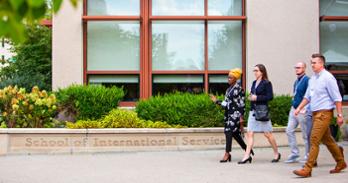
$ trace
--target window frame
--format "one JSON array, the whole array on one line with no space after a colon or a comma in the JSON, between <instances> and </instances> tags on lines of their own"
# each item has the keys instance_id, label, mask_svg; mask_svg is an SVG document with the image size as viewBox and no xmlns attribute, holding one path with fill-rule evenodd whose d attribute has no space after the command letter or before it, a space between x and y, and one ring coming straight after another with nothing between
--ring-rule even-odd
<instances>
[{"instance_id":1,"label":"window frame","mask_svg":"<svg viewBox=\"0 0 348 183\"><path fill-rule=\"evenodd\" d=\"M138 74L140 79L139 85L140 89L140 99L145 99L152 96L152 79L153 75L170 75L174 74L178 75L189 74L202 74L204 83L204 92L209 93L209 75L214 74L228 74L229 70L208 70L208 23L210 21L241 21L242 23L241 29L242 39L241 45L242 49L242 71L246 73L246 22L247 18L245 9L246 5L246 0L241 0L241 10L242 14L237 16L224 16L208 15L208 0L204 0L204 16L172 16L174 15L166 16L156 16L152 15L152 0L139 0L140 4L140 16L127 16L95 15L92 16L87 14L87 0L83 0L83 14L82 18L83 28L83 83L88 85L88 75L108 75L112 74L121 75ZM115 71L111 70L99 71L87 70L87 21L139 21L140 25L140 71L131 71L123 70ZM168 21L204 21L204 69L200 71L194 70L174 70L170 71L166 70L160 70L152 71L152 22L161 20ZM121 106L130 106L135 105L135 103L129 102L121 102ZM244 90L246 85L246 75L243 73L242 85Z\"/></svg>"}]
</instances>

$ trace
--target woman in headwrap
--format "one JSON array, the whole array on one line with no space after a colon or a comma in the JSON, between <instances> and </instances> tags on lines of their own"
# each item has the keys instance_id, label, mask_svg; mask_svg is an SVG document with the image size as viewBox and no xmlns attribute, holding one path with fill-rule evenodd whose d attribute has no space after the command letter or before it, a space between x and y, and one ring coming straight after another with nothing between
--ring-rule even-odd
<instances>
[{"instance_id":1,"label":"woman in headwrap","mask_svg":"<svg viewBox=\"0 0 348 183\"><path fill-rule=\"evenodd\" d=\"M226 139L226 143L225 154L223 158L220 162L223 163L231 160L231 156L232 136L245 151L247 146L245 143L241 135L243 128L243 117L245 109L245 94L243 89L237 81L241 78L242 71L238 68L230 70L228 77L228 84L230 85L225 94L225 98L223 101L219 101L214 95L210 95L213 102L219 105L225 109L224 118L224 131Z\"/></svg>"}]
</instances>

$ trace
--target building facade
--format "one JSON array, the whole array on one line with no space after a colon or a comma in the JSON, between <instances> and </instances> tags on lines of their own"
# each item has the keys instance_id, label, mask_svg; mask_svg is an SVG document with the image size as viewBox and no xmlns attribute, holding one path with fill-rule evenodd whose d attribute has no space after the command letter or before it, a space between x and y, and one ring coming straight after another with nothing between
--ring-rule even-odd
<instances>
[{"instance_id":1,"label":"building facade","mask_svg":"<svg viewBox=\"0 0 348 183\"><path fill-rule=\"evenodd\" d=\"M275 94L291 94L293 82L295 78L294 69L295 62L304 61L310 66L310 57L312 53L322 52L327 58L327 62L333 72L348 88L348 0L299 0L295 2L286 0L152 0L85 0L77 8L73 8L68 1L64 1L59 13L53 17L53 85L54 89L65 87L72 84L97 84L122 86L127 92L125 100L131 104L140 99L173 91L185 91L195 93L222 93L226 88L227 79L226 75L231 68L240 67L243 71L242 83L248 92L254 77L252 71L256 64L261 63L265 65L273 85ZM307 73L312 76L312 72L309 66ZM348 100L348 94L344 98Z\"/></svg>"}]
</instances>

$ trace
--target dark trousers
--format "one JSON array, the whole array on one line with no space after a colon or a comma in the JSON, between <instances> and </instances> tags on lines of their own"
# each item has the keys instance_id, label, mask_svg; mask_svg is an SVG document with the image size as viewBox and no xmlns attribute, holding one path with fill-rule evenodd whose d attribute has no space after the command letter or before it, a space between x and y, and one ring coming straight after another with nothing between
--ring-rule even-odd
<instances>
[{"instance_id":1,"label":"dark trousers","mask_svg":"<svg viewBox=\"0 0 348 183\"><path fill-rule=\"evenodd\" d=\"M226 152L231 152L232 142L232 137L236 140L243 150L246 150L247 146L244 141L242 137L240 132L238 131L233 133L232 131L227 131L226 133L225 131L226 143Z\"/></svg>"}]
</instances>

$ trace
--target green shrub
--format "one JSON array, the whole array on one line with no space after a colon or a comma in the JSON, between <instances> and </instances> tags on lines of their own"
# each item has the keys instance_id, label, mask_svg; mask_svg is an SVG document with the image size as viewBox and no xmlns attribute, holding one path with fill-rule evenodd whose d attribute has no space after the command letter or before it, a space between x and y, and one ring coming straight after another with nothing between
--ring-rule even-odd
<instances>
[{"instance_id":1,"label":"green shrub","mask_svg":"<svg viewBox=\"0 0 348 183\"><path fill-rule=\"evenodd\" d=\"M136 111L141 119L147 120L158 121L165 121L169 124L174 125L180 124L179 125L191 127L212 127L223 126L223 112L221 108L216 105L211 101L209 96L205 94L196 95L187 93L176 93L172 94L166 94L163 96L156 96L152 97L147 100L139 101L136 107Z\"/></svg>"},{"instance_id":2,"label":"green shrub","mask_svg":"<svg viewBox=\"0 0 348 183\"><path fill-rule=\"evenodd\" d=\"M183 126L177 125L170 125L165 122L156 121L156 122L142 120L138 118L137 114L133 111L115 109L110 111L108 115L107 114L104 118L97 120L80 120L75 123L68 122L66 126L68 127L66 128L75 128L73 129L80 128L180 128Z\"/></svg>"},{"instance_id":3,"label":"green shrub","mask_svg":"<svg viewBox=\"0 0 348 183\"><path fill-rule=\"evenodd\" d=\"M162 96L156 96L138 103L136 110L140 118L147 120L153 120L166 121L170 124L178 124L190 127L214 127L223 126L223 109L213 104L208 96L204 94L196 95L185 93L176 93L174 94L169 94ZM286 126L291 105L291 96L275 96L273 100L269 103L271 119L274 126ZM244 126L247 126L247 121L250 109L250 102L247 95L245 114L244 113L245 122ZM223 99L223 96L219 96L218 99Z\"/></svg>"},{"instance_id":4,"label":"green shrub","mask_svg":"<svg viewBox=\"0 0 348 183\"><path fill-rule=\"evenodd\" d=\"M119 101L123 98L124 94L123 90L115 87L107 88L103 86L99 85L90 85L86 86L78 85L73 85L65 89L61 89L56 93L59 105L59 111L66 111L75 114L77 120L94 120L100 118L114 108L118 106Z\"/></svg>"},{"instance_id":5,"label":"green shrub","mask_svg":"<svg viewBox=\"0 0 348 183\"><path fill-rule=\"evenodd\" d=\"M270 111L270 115L273 126L287 126L288 118L289 113L291 108L291 103L292 99L290 96L286 95L281 95L279 96L275 96L273 100L269 102Z\"/></svg>"},{"instance_id":6,"label":"green shrub","mask_svg":"<svg viewBox=\"0 0 348 183\"><path fill-rule=\"evenodd\" d=\"M288 118L289 110L290 112L292 98L288 95L281 95L279 96L274 96L273 101L272 99L269 103L270 115L273 126L287 126ZM247 122L250 109L251 108L249 98L247 95L246 106L246 111L244 115L245 121L245 127L247 124Z\"/></svg>"},{"instance_id":7,"label":"green shrub","mask_svg":"<svg viewBox=\"0 0 348 183\"><path fill-rule=\"evenodd\" d=\"M0 107L1 113L0 117L1 121L1 127L18 128L32 128L51 127L55 127L56 122L53 118L55 114L56 110L56 98L54 94L49 94L44 90L40 91L38 87L33 87L31 93L27 93L23 87L19 89L16 87L8 86L1 90L0 91Z\"/></svg>"}]
</instances>

